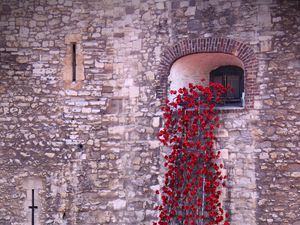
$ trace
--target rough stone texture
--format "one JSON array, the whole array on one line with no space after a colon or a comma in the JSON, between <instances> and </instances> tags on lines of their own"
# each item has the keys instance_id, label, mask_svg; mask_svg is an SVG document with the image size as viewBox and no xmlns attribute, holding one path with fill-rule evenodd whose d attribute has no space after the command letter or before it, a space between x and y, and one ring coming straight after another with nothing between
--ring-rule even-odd
<instances>
[{"instance_id":1,"label":"rough stone texture","mask_svg":"<svg viewBox=\"0 0 300 225\"><path fill-rule=\"evenodd\" d=\"M299 144L299 96L300 81L299 68L299 0L263 0L255 1L233 0L201 0L197 1L137 0L76 1L66 0L1 0L0 5L0 209L0 225L17 225L30 224L27 204L30 199L30 189L35 188L39 192L37 202L39 206L36 217L40 224L76 224L80 225L113 224L149 224L157 217L153 207L157 200L153 193L159 184L161 169L160 145L155 136L161 124L162 88L167 87L165 75L160 73L161 63L169 48L187 40L210 38L226 38L247 46L257 60L258 70L245 85L258 88L251 95L253 100L247 110L221 111L223 125L218 133L219 139L216 148L223 149L223 158L229 178L229 185L224 203L230 211L232 224L241 225L265 224L286 225L297 225L299 218L299 173L300 167ZM84 71L84 79L78 88L66 88L63 78L64 63L67 56L66 35L80 34Z\"/></svg>"},{"instance_id":2,"label":"rough stone texture","mask_svg":"<svg viewBox=\"0 0 300 225\"><path fill-rule=\"evenodd\" d=\"M299 177L296 173L300 171L300 125L299 121L300 115L300 93L299 89L300 79L299 65L300 61L299 50L300 38L299 25L300 19L296 16L300 11L300 5L299 1L280 1L280 4L272 4L268 7L264 7L270 12L270 18L266 21L270 24L267 28L259 33L265 40L269 42L267 51L258 53L260 70L258 74L257 82L260 88L260 94L257 98L258 110L260 119L254 123L256 130L255 135L257 140L256 145L260 159L256 166L258 192L259 194L257 216L257 221L261 224L287 225L299 223L300 213L299 191L300 189Z\"/></svg>"}]
</instances>

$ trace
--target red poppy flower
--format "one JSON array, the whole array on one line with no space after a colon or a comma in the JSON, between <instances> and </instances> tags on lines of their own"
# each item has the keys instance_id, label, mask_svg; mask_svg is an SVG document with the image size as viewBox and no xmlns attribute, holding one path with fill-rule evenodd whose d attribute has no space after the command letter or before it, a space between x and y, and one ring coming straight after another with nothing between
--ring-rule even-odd
<instances>
[{"instance_id":1,"label":"red poppy flower","mask_svg":"<svg viewBox=\"0 0 300 225\"><path fill-rule=\"evenodd\" d=\"M216 138L213 131L220 126L219 120L216 114L214 100L227 90L221 84L210 83L210 87L205 87L198 85L189 84L188 88L181 88L177 91L173 89L170 94L178 95L171 101L166 101L166 105L162 107L164 114L165 125L158 135L160 141L165 145L169 146L172 150L171 154L165 156L166 173L163 187L161 193L162 203L158 208L160 212L158 225L167 225L172 222L174 217L179 221L184 220L184 224L194 224L197 219L208 216L209 224L216 224L222 222L224 219L222 215L224 213L219 200L221 193L221 182L224 187L226 176L222 177L220 170L224 164L217 165L215 161L220 157L220 152L214 153L214 142ZM206 215L200 215L195 212L202 206L202 202L201 193L203 185L206 193L205 204ZM199 168L201 162L207 165ZM183 215L176 215L179 211ZM204 174L206 178L205 182L203 179Z\"/></svg>"}]
</instances>

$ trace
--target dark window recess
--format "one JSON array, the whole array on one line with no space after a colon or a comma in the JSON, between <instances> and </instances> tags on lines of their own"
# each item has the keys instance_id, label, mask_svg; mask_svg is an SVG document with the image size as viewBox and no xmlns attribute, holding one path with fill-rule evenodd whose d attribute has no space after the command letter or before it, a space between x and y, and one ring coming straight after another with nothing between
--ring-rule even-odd
<instances>
[{"instance_id":1,"label":"dark window recess","mask_svg":"<svg viewBox=\"0 0 300 225\"><path fill-rule=\"evenodd\" d=\"M76 43L72 43L72 81L75 82L76 80Z\"/></svg>"},{"instance_id":2,"label":"dark window recess","mask_svg":"<svg viewBox=\"0 0 300 225\"><path fill-rule=\"evenodd\" d=\"M223 102L218 105L221 106L243 106L244 97L243 92L244 94L244 72L242 68L235 66L222 66L210 72L210 81L217 83L223 84L225 87L229 85L233 90L234 91L229 91L221 97L222 101Z\"/></svg>"},{"instance_id":3,"label":"dark window recess","mask_svg":"<svg viewBox=\"0 0 300 225\"><path fill-rule=\"evenodd\" d=\"M32 220L31 218L32 222L31 224L34 225L35 223L34 217L35 219L34 213L35 211L34 210L39 208L35 205L34 200L34 189L32 189L32 205L28 207L31 209L32 213Z\"/></svg>"}]
</instances>

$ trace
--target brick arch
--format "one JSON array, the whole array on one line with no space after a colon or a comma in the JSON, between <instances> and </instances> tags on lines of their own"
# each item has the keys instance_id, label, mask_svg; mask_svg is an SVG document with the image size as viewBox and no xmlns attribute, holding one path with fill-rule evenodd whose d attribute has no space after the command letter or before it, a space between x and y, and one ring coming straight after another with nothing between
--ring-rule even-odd
<instances>
[{"instance_id":1,"label":"brick arch","mask_svg":"<svg viewBox=\"0 0 300 225\"><path fill-rule=\"evenodd\" d=\"M244 65L245 75L244 79L245 81L245 108L249 109L253 108L254 97L257 93L256 82L257 66L257 62L255 54L253 50L250 45L232 39L226 38L199 38L197 39L183 40L176 44L165 49L162 54L160 64L158 69L158 73L159 77L158 79L160 83L157 88L157 98L165 99L167 95L168 83L168 77L172 66L174 62L180 58L191 54L202 53L223 53L232 55L236 57L242 61Z\"/></svg>"}]
</instances>

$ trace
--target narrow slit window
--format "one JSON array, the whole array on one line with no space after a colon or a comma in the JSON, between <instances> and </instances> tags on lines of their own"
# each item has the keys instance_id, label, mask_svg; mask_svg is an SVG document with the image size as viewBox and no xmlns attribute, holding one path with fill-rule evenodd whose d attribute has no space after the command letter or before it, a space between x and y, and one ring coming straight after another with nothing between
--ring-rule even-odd
<instances>
[{"instance_id":1,"label":"narrow slit window","mask_svg":"<svg viewBox=\"0 0 300 225\"><path fill-rule=\"evenodd\" d=\"M72 81L75 82L76 82L76 43L72 43Z\"/></svg>"},{"instance_id":2,"label":"narrow slit window","mask_svg":"<svg viewBox=\"0 0 300 225\"><path fill-rule=\"evenodd\" d=\"M82 87L84 79L84 72L83 57L83 53L81 45L81 35L79 34L67 34L65 37L65 48L66 50L65 57L63 62L62 77L64 81L64 88L73 89L79 89Z\"/></svg>"}]
</instances>

